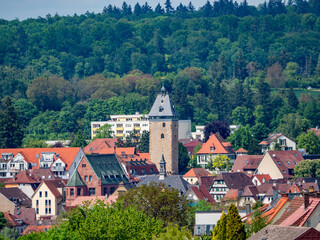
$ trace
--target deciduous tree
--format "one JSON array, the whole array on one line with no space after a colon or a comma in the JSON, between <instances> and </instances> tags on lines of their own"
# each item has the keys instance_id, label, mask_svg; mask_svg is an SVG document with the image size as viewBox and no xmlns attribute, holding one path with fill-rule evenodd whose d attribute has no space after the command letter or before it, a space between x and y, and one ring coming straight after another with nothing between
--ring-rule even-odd
<instances>
[{"instance_id":1,"label":"deciduous tree","mask_svg":"<svg viewBox=\"0 0 320 240\"><path fill-rule=\"evenodd\" d=\"M307 133L303 133L301 134L297 137L298 143L298 148L303 149L305 149L308 154L320 154L320 140L318 136L312 131L308 131Z\"/></svg>"}]
</instances>

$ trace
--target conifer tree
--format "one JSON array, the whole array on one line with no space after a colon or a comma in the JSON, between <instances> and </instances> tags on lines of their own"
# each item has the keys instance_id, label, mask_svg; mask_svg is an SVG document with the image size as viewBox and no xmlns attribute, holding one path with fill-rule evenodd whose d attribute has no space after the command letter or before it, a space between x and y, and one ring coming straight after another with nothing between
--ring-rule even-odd
<instances>
[{"instance_id":1,"label":"conifer tree","mask_svg":"<svg viewBox=\"0 0 320 240\"><path fill-rule=\"evenodd\" d=\"M171 4L171 1L170 0L166 0L165 4L165 8L167 13L172 13L174 10Z\"/></svg>"},{"instance_id":2,"label":"conifer tree","mask_svg":"<svg viewBox=\"0 0 320 240\"><path fill-rule=\"evenodd\" d=\"M226 238L226 231L227 217L223 210L220 218L217 223L217 224L213 230L212 234L213 236L212 240L225 240Z\"/></svg>"},{"instance_id":3,"label":"conifer tree","mask_svg":"<svg viewBox=\"0 0 320 240\"><path fill-rule=\"evenodd\" d=\"M299 103L298 98L297 98L295 93L294 92L292 86L289 91L288 98L287 96L289 106L293 108L293 109L297 109Z\"/></svg>"},{"instance_id":4,"label":"conifer tree","mask_svg":"<svg viewBox=\"0 0 320 240\"><path fill-rule=\"evenodd\" d=\"M74 140L71 145L71 147L80 147L82 148L86 146L87 144L86 140L85 140L83 132L80 129L77 133L77 134L74 139Z\"/></svg>"},{"instance_id":5,"label":"conifer tree","mask_svg":"<svg viewBox=\"0 0 320 240\"><path fill-rule=\"evenodd\" d=\"M228 211L226 219L227 219L226 228L226 239L231 240L242 240L246 239L246 234L245 230L244 225L241 220L240 216L236 207L233 203L232 203L229 208Z\"/></svg>"}]
</instances>

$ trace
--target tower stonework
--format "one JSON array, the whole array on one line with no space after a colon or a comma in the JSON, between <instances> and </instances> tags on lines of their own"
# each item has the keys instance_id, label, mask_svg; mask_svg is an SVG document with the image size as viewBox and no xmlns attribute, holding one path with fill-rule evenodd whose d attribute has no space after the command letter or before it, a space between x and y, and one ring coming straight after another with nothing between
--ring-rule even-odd
<instances>
[{"instance_id":1,"label":"tower stonework","mask_svg":"<svg viewBox=\"0 0 320 240\"><path fill-rule=\"evenodd\" d=\"M149 125L150 131L149 138L150 142L149 145L150 161L156 164L157 168L160 169L160 163L163 154L166 164L166 170L168 174L179 174L178 163L178 114L175 109L164 87L162 87L161 92L157 97L150 111L149 116Z\"/></svg>"}]
</instances>

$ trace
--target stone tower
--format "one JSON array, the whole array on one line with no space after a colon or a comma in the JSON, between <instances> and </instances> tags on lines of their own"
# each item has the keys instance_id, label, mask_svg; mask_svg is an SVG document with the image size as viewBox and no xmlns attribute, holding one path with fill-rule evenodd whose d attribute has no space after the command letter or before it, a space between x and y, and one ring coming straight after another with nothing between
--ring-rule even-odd
<instances>
[{"instance_id":1,"label":"stone tower","mask_svg":"<svg viewBox=\"0 0 320 240\"><path fill-rule=\"evenodd\" d=\"M150 140L149 146L150 160L154 163L160 171L160 163L163 154L166 164L166 172L169 174L179 174L178 163L178 114L175 109L165 88L163 86L161 89L161 93L157 95L157 97L150 111L149 116Z\"/></svg>"}]
</instances>

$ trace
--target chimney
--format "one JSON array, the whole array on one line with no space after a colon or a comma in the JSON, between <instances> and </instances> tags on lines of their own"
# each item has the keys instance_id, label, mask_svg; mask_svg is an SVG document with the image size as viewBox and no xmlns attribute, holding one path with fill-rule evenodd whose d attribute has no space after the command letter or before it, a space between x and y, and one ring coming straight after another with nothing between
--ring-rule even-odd
<instances>
[{"instance_id":1,"label":"chimney","mask_svg":"<svg viewBox=\"0 0 320 240\"><path fill-rule=\"evenodd\" d=\"M278 200L278 196L279 192L278 190L273 190L273 201L277 201Z\"/></svg>"},{"instance_id":2,"label":"chimney","mask_svg":"<svg viewBox=\"0 0 320 240\"><path fill-rule=\"evenodd\" d=\"M305 210L309 205L309 194L308 193L304 195L304 204Z\"/></svg>"},{"instance_id":3,"label":"chimney","mask_svg":"<svg viewBox=\"0 0 320 240\"><path fill-rule=\"evenodd\" d=\"M250 214L251 212L251 208L250 204L246 204L246 215Z\"/></svg>"}]
</instances>

